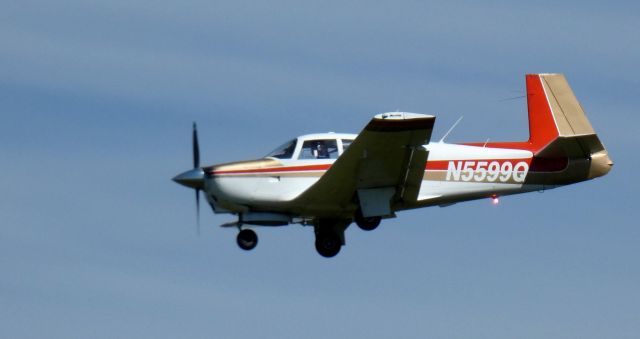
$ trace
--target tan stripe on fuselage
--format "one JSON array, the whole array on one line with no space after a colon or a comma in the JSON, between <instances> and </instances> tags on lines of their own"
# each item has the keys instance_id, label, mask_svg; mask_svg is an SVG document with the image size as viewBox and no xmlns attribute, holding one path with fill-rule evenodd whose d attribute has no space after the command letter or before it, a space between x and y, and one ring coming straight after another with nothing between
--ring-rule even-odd
<instances>
[{"instance_id":1,"label":"tan stripe on fuselage","mask_svg":"<svg viewBox=\"0 0 640 339\"><path fill-rule=\"evenodd\" d=\"M213 166L211 170L218 171L238 171L258 169L267 168L280 167L284 165L281 162L274 159L265 158L263 159L252 160L246 161L234 162L217 165Z\"/></svg>"},{"instance_id":2,"label":"tan stripe on fuselage","mask_svg":"<svg viewBox=\"0 0 640 339\"><path fill-rule=\"evenodd\" d=\"M523 184L523 182L519 182L514 179L512 174L507 181L501 181L498 176L495 180L491 181L486 178L483 181L473 180L466 181L462 180L447 180L447 170L428 170L424 172L423 180L433 181L450 182L478 183L483 183L506 184Z\"/></svg>"}]
</instances>

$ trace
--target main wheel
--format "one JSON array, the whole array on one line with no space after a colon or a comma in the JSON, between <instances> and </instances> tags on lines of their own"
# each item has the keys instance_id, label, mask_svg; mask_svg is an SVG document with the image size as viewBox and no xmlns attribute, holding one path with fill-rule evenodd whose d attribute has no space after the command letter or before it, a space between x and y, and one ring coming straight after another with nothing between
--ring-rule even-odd
<instances>
[{"instance_id":1,"label":"main wheel","mask_svg":"<svg viewBox=\"0 0 640 339\"><path fill-rule=\"evenodd\" d=\"M328 258L333 257L339 253L342 245L339 237L337 234L333 234L329 232L323 232L316 235L315 247L318 253L322 256Z\"/></svg>"},{"instance_id":2,"label":"main wheel","mask_svg":"<svg viewBox=\"0 0 640 339\"><path fill-rule=\"evenodd\" d=\"M355 213L354 215L354 219L359 228L366 231L370 231L376 229L379 225L381 221L381 217L380 216L370 217L364 217L360 208L358 208Z\"/></svg>"},{"instance_id":3,"label":"main wheel","mask_svg":"<svg viewBox=\"0 0 640 339\"><path fill-rule=\"evenodd\" d=\"M243 229L238 233L237 238L237 243L240 248L244 250L251 250L257 246L258 240L257 234L252 230L250 229Z\"/></svg>"}]
</instances>

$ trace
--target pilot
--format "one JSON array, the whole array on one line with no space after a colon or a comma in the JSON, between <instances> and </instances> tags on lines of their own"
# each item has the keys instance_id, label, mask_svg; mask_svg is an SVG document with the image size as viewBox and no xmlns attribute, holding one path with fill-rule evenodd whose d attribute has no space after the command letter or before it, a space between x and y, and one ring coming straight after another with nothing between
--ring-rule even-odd
<instances>
[{"instance_id":1,"label":"pilot","mask_svg":"<svg viewBox=\"0 0 640 339\"><path fill-rule=\"evenodd\" d=\"M316 158L321 159L325 159L329 158L329 153L327 147L324 142L319 142L316 147Z\"/></svg>"}]
</instances>

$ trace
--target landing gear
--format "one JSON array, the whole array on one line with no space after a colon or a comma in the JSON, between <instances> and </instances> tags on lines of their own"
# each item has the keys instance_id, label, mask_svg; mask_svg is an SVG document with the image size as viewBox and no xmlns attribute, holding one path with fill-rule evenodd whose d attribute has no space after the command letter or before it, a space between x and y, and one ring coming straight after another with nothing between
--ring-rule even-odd
<instances>
[{"instance_id":1,"label":"landing gear","mask_svg":"<svg viewBox=\"0 0 640 339\"><path fill-rule=\"evenodd\" d=\"M341 241L339 236L333 232L324 231L316 234L316 238L315 245L317 251L320 255L324 257L329 258L333 257L339 253L342 245Z\"/></svg>"},{"instance_id":2,"label":"landing gear","mask_svg":"<svg viewBox=\"0 0 640 339\"><path fill-rule=\"evenodd\" d=\"M344 232L351 222L351 220L335 219L320 219L314 224L315 236L316 236L315 245L317 252L322 256L328 258L334 257L340 252L341 248L345 243L344 238Z\"/></svg>"},{"instance_id":3,"label":"landing gear","mask_svg":"<svg viewBox=\"0 0 640 339\"><path fill-rule=\"evenodd\" d=\"M381 217L380 216L370 217L365 217L362 215L362 211L359 207L354 214L354 219L359 228L366 231L370 231L376 229L379 225L381 221Z\"/></svg>"},{"instance_id":4,"label":"landing gear","mask_svg":"<svg viewBox=\"0 0 640 339\"><path fill-rule=\"evenodd\" d=\"M258 238L256 234L253 230L249 229L243 229L238 233L237 238L237 243L240 248L247 251L251 250L255 248L258 242Z\"/></svg>"}]
</instances>

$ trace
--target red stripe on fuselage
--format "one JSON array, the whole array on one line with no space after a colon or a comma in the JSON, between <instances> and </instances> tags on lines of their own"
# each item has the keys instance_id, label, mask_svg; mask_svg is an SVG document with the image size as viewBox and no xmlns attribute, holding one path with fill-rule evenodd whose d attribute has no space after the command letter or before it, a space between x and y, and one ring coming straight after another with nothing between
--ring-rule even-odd
<instances>
[{"instance_id":1,"label":"red stripe on fuselage","mask_svg":"<svg viewBox=\"0 0 640 339\"><path fill-rule=\"evenodd\" d=\"M559 171L565 168L567 164L567 159L560 158L556 159L520 158L513 159L473 159L459 160L455 159L447 160L436 160L428 161L424 170L448 170L449 162L476 162L485 162L489 163L493 162L497 162L501 165L506 162L516 163L521 162L525 162L531 166L529 171L536 172L550 172ZM243 170L212 171L208 174L219 175L231 175L254 174L264 174L288 172L315 172L328 170L332 164L323 164L321 165L289 166L266 168L249 169Z\"/></svg>"}]
</instances>

